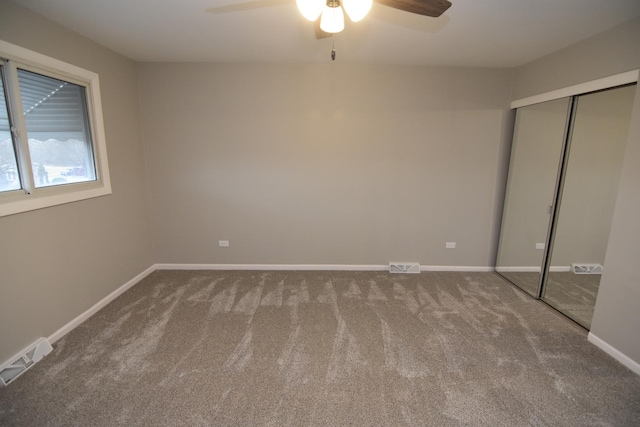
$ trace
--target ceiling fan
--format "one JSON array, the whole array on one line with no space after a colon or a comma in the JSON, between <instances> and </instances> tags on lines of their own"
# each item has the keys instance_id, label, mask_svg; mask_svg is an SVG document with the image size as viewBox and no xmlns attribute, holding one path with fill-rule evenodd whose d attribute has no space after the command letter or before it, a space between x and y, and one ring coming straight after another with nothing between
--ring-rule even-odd
<instances>
[{"instance_id":1,"label":"ceiling fan","mask_svg":"<svg viewBox=\"0 0 640 427\"><path fill-rule=\"evenodd\" d=\"M341 32L344 28L344 11L353 22L358 22L368 14L373 2L399 10L416 14L432 17L440 17L452 4L447 0L295 0L302 15L307 19L314 22L315 36L317 40L332 36L335 33ZM293 2L293 0L256 0L237 4L217 7L206 10L213 13L221 13L281 5Z\"/></svg>"}]
</instances>

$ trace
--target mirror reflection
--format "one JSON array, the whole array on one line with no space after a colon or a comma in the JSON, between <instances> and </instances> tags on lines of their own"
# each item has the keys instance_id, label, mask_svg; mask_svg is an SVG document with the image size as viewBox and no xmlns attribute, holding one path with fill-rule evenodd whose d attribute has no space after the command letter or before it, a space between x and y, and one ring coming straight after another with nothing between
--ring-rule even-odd
<instances>
[{"instance_id":1,"label":"mirror reflection","mask_svg":"<svg viewBox=\"0 0 640 427\"><path fill-rule=\"evenodd\" d=\"M553 245L548 273L542 297L545 301L589 330L600 282L617 193L635 93L635 86L627 86L577 97L571 136L567 149L567 156L558 213L553 235Z\"/></svg>"},{"instance_id":2,"label":"mirror reflection","mask_svg":"<svg viewBox=\"0 0 640 427\"><path fill-rule=\"evenodd\" d=\"M553 203L558 176L570 99L565 98L519 108L516 113L516 119L512 144L510 164L497 260L496 271L528 293L537 298L550 220L550 207Z\"/></svg>"}]
</instances>

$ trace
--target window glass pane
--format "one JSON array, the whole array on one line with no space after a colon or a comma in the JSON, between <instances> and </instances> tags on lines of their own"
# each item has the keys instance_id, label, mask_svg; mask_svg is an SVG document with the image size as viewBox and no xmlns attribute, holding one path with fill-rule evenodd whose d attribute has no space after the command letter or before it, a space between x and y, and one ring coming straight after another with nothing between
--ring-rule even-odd
<instances>
[{"instance_id":1,"label":"window glass pane","mask_svg":"<svg viewBox=\"0 0 640 427\"><path fill-rule=\"evenodd\" d=\"M87 113L85 88L75 84L19 69L18 76L23 111L28 137L35 187L43 187L96 180L95 166Z\"/></svg>"},{"instance_id":2,"label":"window glass pane","mask_svg":"<svg viewBox=\"0 0 640 427\"><path fill-rule=\"evenodd\" d=\"M4 84L3 78L0 78L0 192L2 192L21 189L21 186L18 171L14 146L10 129L11 128L8 116L8 110L6 100ZM0 75L3 76L2 71L2 66L0 66Z\"/></svg>"}]
</instances>

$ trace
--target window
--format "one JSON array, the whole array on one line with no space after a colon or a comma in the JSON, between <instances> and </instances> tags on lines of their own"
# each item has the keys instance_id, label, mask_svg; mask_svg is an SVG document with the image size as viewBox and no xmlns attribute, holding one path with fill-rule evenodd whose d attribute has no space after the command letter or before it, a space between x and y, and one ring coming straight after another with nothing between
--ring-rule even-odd
<instances>
[{"instance_id":1,"label":"window","mask_svg":"<svg viewBox=\"0 0 640 427\"><path fill-rule=\"evenodd\" d=\"M101 113L99 83L97 74L76 67L2 41L0 42L0 216L17 213L104 195L111 194Z\"/></svg>"},{"instance_id":2,"label":"window","mask_svg":"<svg viewBox=\"0 0 640 427\"><path fill-rule=\"evenodd\" d=\"M18 169L15 151L12 138L5 92L4 77L0 82L0 192L5 192L15 190L19 190L21 187L19 178L17 173ZM0 66L0 75L4 76L4 66Z\"/></svg>"}]
</instances>

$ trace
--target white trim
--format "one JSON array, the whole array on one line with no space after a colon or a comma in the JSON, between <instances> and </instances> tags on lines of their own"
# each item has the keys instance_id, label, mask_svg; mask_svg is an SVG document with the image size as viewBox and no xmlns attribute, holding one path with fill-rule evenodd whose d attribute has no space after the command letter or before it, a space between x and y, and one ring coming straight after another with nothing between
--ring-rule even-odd
<instances>
[{"instance_id":1,"label":"white trim","mask_svg":"<svg viewBox=\"0 0 640 427\"><path fill-rule=\"evenodd\" d=\"M92 80L97 74L74 65L62 61L2 40L0 40L0 50L3 54L10 57L6 59L11 59L26 63L30 65L34 65L40 68L45 67L52 71L63 74L72 78L81 78L85 80Z\"/></svg>"},{"instance_id":2,"label":"white trim","mask_svg":"<svg viewBox=\"0 0 640 427\"><path fill-rule=\"evenodd\" d=\"M56 78L65 78L71 81L75 81L87 86L87 106L93 145L94 158L97 181L35 189L31 189L31 194L27 195L24 190L18 190L2 195L0 202L0 217L9 215L112 194L108 162L99 79L98 74L16 45L0 40L0 56L5 59L12 60L30 67L34 67L34 71L47 72L53 73ZM23 171L30 168L30 164L22 164ZM21 156L23 163L25 156Z\"/></svg>"},{"instance_id":3,"label":"white trim","mask_svg":"<svg viewBox=\"0 0 640 427\"><path fill-rule=\"evenodd\" d=\"M496 272L533 272L540 273L541 271L541 267L539 266L496 266L495 269Z\"/></svg>"},{"instance_id":4,"label":"white trim","mask_svg":"<svg viewBox=\"0 0 640 427\"><path fill-rule=\"evenodd\" d=\"M388 265L356 265L334 264L190 264L168 263L155 264L155 268L159 270L254 270L277 271L287 270L294 271L388 271ZM454 271L477 272L490 272L494 271L494 267L480 266L435 266L421 265L420 271Z\"/></svg>"},{"instance_id":5,"label":"white trim","mask_svg":"<svg viewBox=\"0 0 640 427\"><path fill-rule=\"evenodd\" d=\"M278 271L282 270L301 271L311 271L315 270L322 271L388 271L388 265L347 265L337 264L333 265L315 264L189 264L169 263L155 264L155 267L159 270L259 270Z\"/></svg>"},{"instance_id":6,"label":"white trim","mask_svg":"<svg viewBox=\"0 0 640 427\"><path fill-rule=\"evenodd\" d=\"M629 357L592 333L593 332L589 332L588 337L588 341L595 345L635 373L640 375L640 364Z\"/></svg>"},{"instance_id":7,"label":"white trim","mask_svg":"<svg viewBox=\"0 0 640 427\"><path fill-rule=\"evenodd\" d=\"M571 266L551 266L549 270L551 272L570 272L572 271Z\"/></svg>"},{"instance_id":8,"label":"white trim","mask_svg":"<svg viewBox=\"0 0 640 427\"><path fill-rule=\"evenodd\" d=\"M110 182L98 187L82 190L76 190L72 192L59 193L55 194L38 196L33 195L27 198L14 199L0 204L0 217L33 210L79 201L111 194ZM83 184L74 184L78 186Z\"/></svg>"},{"instance_id":9,"label":"white trim","mask_svg":"<svg viewBox=\"0 0 640 427\"><path fill-rule=\"evenodd\" d=\"M640 75L640 70L634 70L602 78L587 82L548 92L513 101L511 104L512 109L518 108L539 103L586 93L631 83L638 82Z\"/></svg>"},{"instance_id":10,"label":"white trim","mask_svg":"<svg viewBox=\"0 0 640 427\"><path fill-rule=\"evenodd\" d=\"M426 272L430 271L435 272L491 272L495 271L495 268L491 266L448 266L426 265L421 265L421 270Z\"/></svg>"},{"instance_id":11,"label":"white trim","mask_svg":"<svg viewBox=\"0 0 640 427\"><path fill-rule=\"evenodd\" d=\"M85 321L94 314L134 285L156 270L155 264L151 266L115 290L81 314L49 336L48 340L52 344L58 340Z\"/></svg>"},{"instance_id":12,"label":"white trim","mask_svg":"<svg viewBox=\"0 0 640 427\"><path fill-rule=\"evenodd\" d=\"M88 92L91 124L90 130L93 132L96 169L96 175L99 179L102 185L103 195L111 194L112 192L108 162L106 138L104 127L104 122L99 78L98 74L92 73L96 76L89 81L90 90Z\"/></svg>"},{"instance_id":13,"label":"white trim","mask_svg":"<svg viewBox=\"0 0 640 427\"><path fill-rule=\"evenodd\" d=\"M498 266L495 269L496 272L534 272L541 273L541 267L537 266ZM551 266L549 270L551 272L571 272L571 266Z\"/></svg>"}]
</instances>

